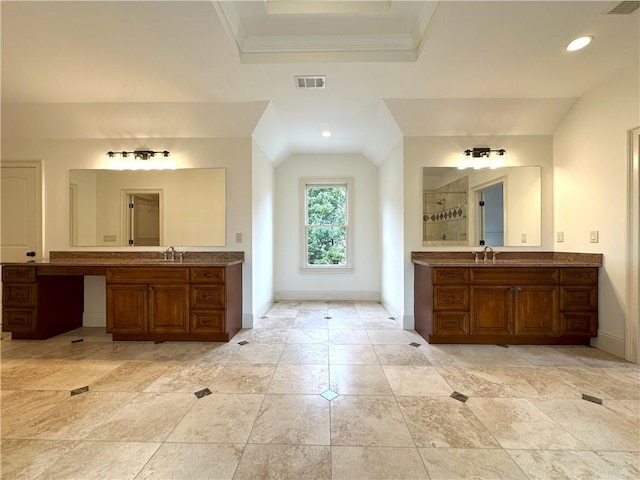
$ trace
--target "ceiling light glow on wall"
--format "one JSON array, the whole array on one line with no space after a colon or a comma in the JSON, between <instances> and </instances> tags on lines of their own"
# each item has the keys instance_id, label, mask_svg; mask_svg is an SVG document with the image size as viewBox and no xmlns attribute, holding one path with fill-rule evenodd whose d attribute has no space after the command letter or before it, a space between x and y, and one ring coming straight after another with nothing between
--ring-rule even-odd
<instances>
[{"instance_id":1,"label":"ceiling light glow on wall","mask_svg":"<svg viewBox=\"0 0 640 480\"><path fill-rule=\"evenodd\" d=\"M321 132L321 136L324 138L328 138L332 135L330 131L326 130L325 130Z\"/></svg>"},{"instance_id":2,"label":"ceiling light glow on wall","mask_svg":"<svg viewBox=\"0 0 640 480\"><path fill-rule=\"evenodd\" d=\"M488 147L475 147L472 149L468 149L463 152L463 159L457 169L461 169L471 168L476 169L487 168L494 169L506 166L506 157L505 159L506 149L492 149Z\"/></svg>"},{"instance_id":3,"label":"ceiling light glow on wall","mask_svg":"<svg viewBox=\"0 0 640 480\"><path fill-rule=\"evenodd\" d=\"M162 151L140 150L135 151L121 151L117 152L111 151L107 152L108 166L110 169L123 170L151 170L176 169L175 163L168 159L170 152L166 150Z\"/></svg>"},{"instance_id":4,"label":"ceiling light glow on wall","mask_svg":"<svg viewBox=\"0 0 640 480\"><path fill-rule=\"evenodd\" d=\"M567 45L566 50L571 52L579 50L585 47L590 44L593 39L593 36L583 36L578 38L577 38L572 41Z\"/></svg>"}]
</instances>

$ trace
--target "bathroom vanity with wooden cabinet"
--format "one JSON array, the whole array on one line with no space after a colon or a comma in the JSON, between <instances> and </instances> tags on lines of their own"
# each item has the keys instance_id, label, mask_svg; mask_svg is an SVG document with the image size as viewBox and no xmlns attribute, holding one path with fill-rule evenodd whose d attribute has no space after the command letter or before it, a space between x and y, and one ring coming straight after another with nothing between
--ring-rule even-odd
<instances>
[{"instance_id":1,"label":"bathroom vanity with wooden cabinet","mask_svg":"<svg viewBox=\"0 0 640 480\"><path fill-rule=\"evenodd\" d=\"M499 344L589 344L590 338L597 335L598 309L598 270L602 263L601 254L581 254L550 252L500 252L500 260L475 261L473 254L466 252L414 252L411 259L414 264L414 301L415 329L430 343Z\"/></svg>"},{"instance_id":2,"label":"bathroom vanity with wooden cabinet","mask_svg":"<svg viewBox=\"0 0 640 480\"><path fill-rule=\"evenodd\" d=\"M12 339L44 339L82 326L84 306L84 275L102 275L106 277L106 331L113 334L113 340L194 341L229 341L242 326L242 264L244 257L243 252L188 252L183 261L165 261L158 252L51 252L51 260L41 262L6 264L2 266L3 292L3 331L12 332Z\"/></svg>"}]
</instances>

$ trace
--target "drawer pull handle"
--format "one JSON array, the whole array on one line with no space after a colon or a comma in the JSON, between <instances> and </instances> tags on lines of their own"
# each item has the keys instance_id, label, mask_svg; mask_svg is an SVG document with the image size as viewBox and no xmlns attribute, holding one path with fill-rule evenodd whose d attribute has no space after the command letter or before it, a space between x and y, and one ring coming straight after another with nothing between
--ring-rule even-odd
<instances>
[{"instance_id":1,"label":"drawer pull handle","mask_svg":"<svg viewBox=\"0 0 640 480\"><path fill-rule=\"evenodd\" d=\"M568 275L572 278L582 278L583 276L583 274L579 273L571 273Z\"/></svg>"},{"instance_id":2,"label":"drawer pull handle","mask_svg":"<svg viewBox=\"0 0 640 480\"><path fill-rule=\"evenodd\" d=\"M452 272L447 272L449 273L445 273L444 276L446 278L453 278L457 277L457 274Z\"/></svg>"},{"instance_id":3,"label":"drawer pull handle","mask_svg":"<svg viewBox=\"0 0 640 480\"><path fill-rule=\"evenodd\" d=\"M455 322L445 322L445 326L455 326Z\"/></svg>"},{"instance_id":4,"label":"drawer pull handle","mask_svg":"<svg viewBox=\"0 0 640 480\"><path fill-rule=\"evenodd\" d=\"M205 295L203 295L202 298L205 299L209 299L213 298L213 296L209 294Z\"/></svg>"},{"instance_id":5,"label":"drawer pull handle","mask_svg":"<svg viewBox=\"0 0 640 480\"><path fill-rule=\"evenodd\" d=\"M573 327L581 327L584 325L580 322L572 322L571 325Z\"/></svg>"},{"instance_id":6,"label":"drawer pull handle","mask_svg":"<svg viewBox=\"0 0 640 480\"><path fill-rule=\"evenodd\" d=\"M206 273L202 276L209 278L213 277L213 274L211 273Z\"/></svg>"}]
</instances>

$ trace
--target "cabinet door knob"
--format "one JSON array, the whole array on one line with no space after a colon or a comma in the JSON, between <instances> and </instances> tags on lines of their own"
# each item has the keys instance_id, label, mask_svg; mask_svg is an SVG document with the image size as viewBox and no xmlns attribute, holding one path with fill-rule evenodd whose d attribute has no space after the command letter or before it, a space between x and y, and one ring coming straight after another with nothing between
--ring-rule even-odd
<instances>
[{"instance_id":1,"label":"cabinet door knob","mask_svg":"<svg viewBox=\"0 0 640 480\"><path fill-rule=\"evenodd\" d=\"M28 251L30 252L26 252L26 256L29 257L35 257L36 253L33 251Z\"/></svg>"}]
</instances>

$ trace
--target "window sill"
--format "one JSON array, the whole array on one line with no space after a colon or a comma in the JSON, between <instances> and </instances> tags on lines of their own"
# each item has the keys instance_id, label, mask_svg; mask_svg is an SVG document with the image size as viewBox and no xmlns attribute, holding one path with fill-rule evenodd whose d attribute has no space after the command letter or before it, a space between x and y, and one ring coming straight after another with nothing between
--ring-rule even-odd
<instances>
[{"instance_id":1,"label":"window sill","mask_svg":"<svg viewBox=\"0 0 640 480\"><path fill-rule=\"evenodd\" d=\"M350 273L354 270L352 266L326 266L310 266L300 267L301 274L302 273Z\"/></svg>"}]
</instances>

